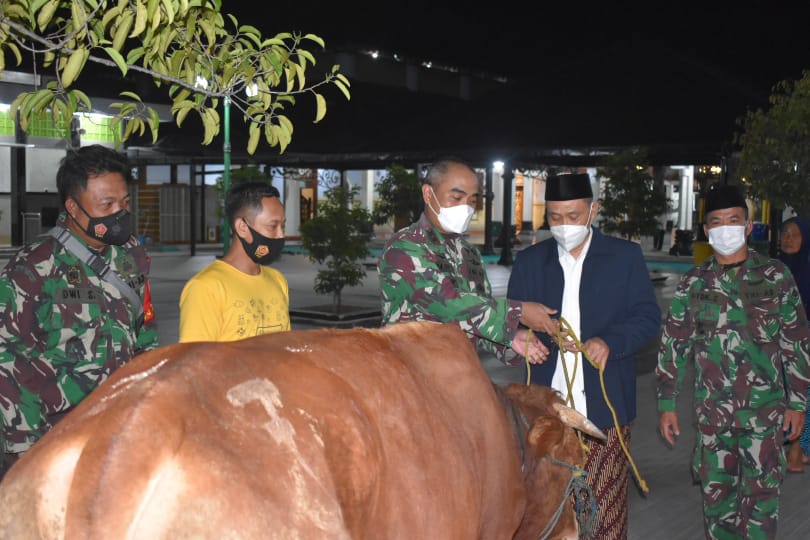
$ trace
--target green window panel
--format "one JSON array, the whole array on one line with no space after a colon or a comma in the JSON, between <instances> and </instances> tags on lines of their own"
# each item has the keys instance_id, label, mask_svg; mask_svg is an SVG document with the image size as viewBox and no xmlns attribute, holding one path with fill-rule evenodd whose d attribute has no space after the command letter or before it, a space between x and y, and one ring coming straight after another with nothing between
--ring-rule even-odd
<instances>
[{"instance_id":1,"label":"green window panel","mask_svg":"<svg viewBox=\"0 0 810 540\"><path fill-rule=\"evenodd\" d=\"M43 112L36 114L29 126L28 135L31 136L60 139L68 138L70 134L68 129L62 129L54 125L50 112L43 111Z\"/></svg>"},{"instance_id":2,"label":"green window panel","mask_svg":"<svg viewBox=\"0 0 810 540\"><path fill-rule=\"evenodd\" d=\"M14 136L14 121L10 112L6 111L7 112L0 113L0 135L7 135Z\"/></svg>"},{"instance_id":3,"label":"green window panel","mask_svg":"<svg viewBox=\"0 0 810 540\"><path fill-rule=\"evenodd\" d=\"M82 114L80 117L80 125L83 132L81 137L83 141L104 142L112 143L114 140L113 130L110 126L112 118L108 116Z\"/></svg>"}]
</instances>

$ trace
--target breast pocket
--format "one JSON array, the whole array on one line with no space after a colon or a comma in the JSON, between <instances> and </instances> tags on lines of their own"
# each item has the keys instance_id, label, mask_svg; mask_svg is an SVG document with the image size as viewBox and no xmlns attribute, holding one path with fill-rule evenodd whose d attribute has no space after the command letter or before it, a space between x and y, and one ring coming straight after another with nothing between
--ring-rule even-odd
<instances>
[{"instance_id":1,"label":"breast pocket","mask_svg":"<svg viewBox=\"0 0 810 540\"><path fill-rule=\"evenodd\" d=\"M718 302L701 302L695 313L695 336L704 338L712 336L718 327L722 308L722 304Z\"/></svg>"},{"instance_id":2,"label":"breast pocket","mask_svg":"<svg viewBox=\"0 0 810 540\"><path fill-rule=\"evenodd\" d=\"M778 335L782 319L779 306L776 301L763 299L749 305L747 309L748 324L747 327L751 331L753 339L760 345L772 343Z\"/></svg>"},{"instance_id":3,"label":"breast pocket","mask_svg":"<svg viewBox=\"0 0 810 540\"><path fill-rule=\"evenodd\" d=\"M58 289L55 295L51 317L51 327L53 332L60 332L59 347L64 352L66 361L70 363L80 363L91 359L100 347L99 338L102 333L106 308L103 296L96 288L77 288Z\"/></svg>"}]
</instances>

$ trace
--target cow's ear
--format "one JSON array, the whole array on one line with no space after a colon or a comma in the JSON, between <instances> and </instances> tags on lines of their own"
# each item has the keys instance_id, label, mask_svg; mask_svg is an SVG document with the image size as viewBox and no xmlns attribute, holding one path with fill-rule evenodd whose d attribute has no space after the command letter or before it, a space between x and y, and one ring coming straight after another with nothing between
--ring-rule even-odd
<instances>
[{"instance_id":1,"label":"cow's ear","mask_svg":"<svg viewBox=\"0 0 810 540\"><path fill-rule=\"evenodd\" d=\"M535 419L527 435L527 440L530 447L539 455L551 455L554 448L563 442L563 437L566 426L557 418L549 416L541 416Z\"/></svg>"}]
</instances>

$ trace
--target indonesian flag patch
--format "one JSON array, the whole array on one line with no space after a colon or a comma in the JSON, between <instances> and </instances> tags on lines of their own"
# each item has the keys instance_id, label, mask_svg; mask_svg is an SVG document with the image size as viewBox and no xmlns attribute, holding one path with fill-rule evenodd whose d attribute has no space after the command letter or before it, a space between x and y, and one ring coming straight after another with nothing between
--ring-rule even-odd
<instances>
[{"instance_id":1,"label":"indonesian flag patch","mask_svg":"<svg viewBox=\"0 0 810 540\"><path fill-rule=\"evenodd\" d=\"M152 302L151 298L151 294L149 285L149 281L147 280L144 286L144 300L143 304L144 312L144 323L149 323L153 321L155 316Z\"/></svg>"}]
</instances>

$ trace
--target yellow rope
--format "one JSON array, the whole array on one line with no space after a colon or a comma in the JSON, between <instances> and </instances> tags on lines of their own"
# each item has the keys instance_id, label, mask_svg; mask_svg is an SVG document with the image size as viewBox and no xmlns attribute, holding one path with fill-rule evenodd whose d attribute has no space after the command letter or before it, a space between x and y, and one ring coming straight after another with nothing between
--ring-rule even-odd
<instances>
[{"instance_id":1,"label":"yellow rope","mask_svg":"<svg viewBox=\"0 0 810 540\"><path fill-rule=\"evenodd\" d=\"M644 493L650 493L646 482L641 476L635 463L626 445L616 411L608 397L604 379L604 364L598 367L583 349L583 345L575 334L571 326L565 318L559 317L561 330L556 337L560 355L563 355L563 333L567 334L569 338L573 340L578 349L594 368L598 368L603 396L612 416L620 444L629 462L640 487ZM572 389L573 377L569 378L566 363L561 356L568 394L567 402L573 407ZM531 369L528 356L530 341L533 333L530 329L527 333L526 347L527 385L531 380ZM578 356L575 352L574 373L575 375L578 363ZM579 442L583 445L581 437Z\"/></svg>"}]
</instances>

